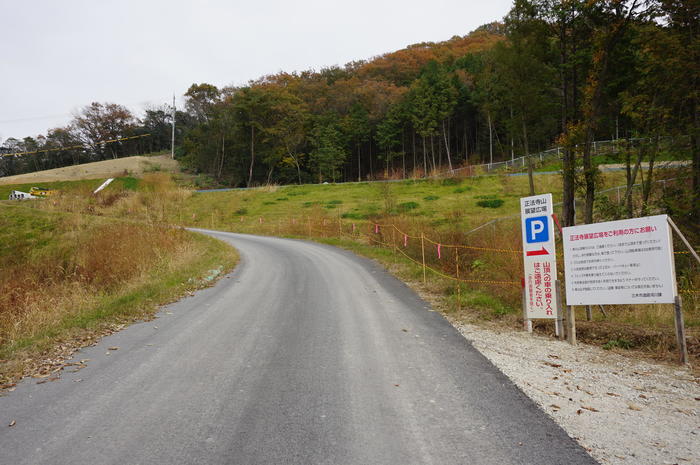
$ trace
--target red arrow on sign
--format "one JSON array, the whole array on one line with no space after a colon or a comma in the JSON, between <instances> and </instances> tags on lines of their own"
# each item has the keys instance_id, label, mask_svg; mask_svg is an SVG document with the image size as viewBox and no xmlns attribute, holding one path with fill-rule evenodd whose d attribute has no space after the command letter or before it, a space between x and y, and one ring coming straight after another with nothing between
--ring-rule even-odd
<instances>
[{"instance_id":1,"label":"red arrow on sign","mask_svg":"<svg viewBox=\"0 0 700 465\"><path fill-rule=\"evenodd\" d=\"M550 253L543 247L539 250L531 251L527 251L526 254L526 256L532 256L547 255Z\"/></svg>"}]
</instances>

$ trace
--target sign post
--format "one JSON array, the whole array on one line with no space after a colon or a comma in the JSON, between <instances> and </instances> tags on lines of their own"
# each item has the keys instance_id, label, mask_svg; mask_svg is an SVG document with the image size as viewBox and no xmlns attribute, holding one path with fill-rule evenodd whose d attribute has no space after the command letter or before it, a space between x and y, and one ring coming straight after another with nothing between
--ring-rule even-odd
<instances>
[{"instance_id":1,"label":"sign post","mask_svg":"<svg viewBox=\"0 0 700 465\"><path fill-rule=\"evenodd\" d=\"M521 217L524 269L524 316L526 325L533 319L558 319L556 280L557 276L553 218L553 205L551 193L521 198Z\"/></svg>"},{"instance_id":2,"label":"sign post","mask_svg":"<svg viewBox=\"0 0 700 465\"><path fill-rule=\"evenodd\" d=\"M674 304L677 339L682 364L687 362L687 353L680 299L677 289L671 232L667 215L645 217L568 227L563 229L563 238L566 285L566 305L643 304Z\"/></svg>"}]
</instances>

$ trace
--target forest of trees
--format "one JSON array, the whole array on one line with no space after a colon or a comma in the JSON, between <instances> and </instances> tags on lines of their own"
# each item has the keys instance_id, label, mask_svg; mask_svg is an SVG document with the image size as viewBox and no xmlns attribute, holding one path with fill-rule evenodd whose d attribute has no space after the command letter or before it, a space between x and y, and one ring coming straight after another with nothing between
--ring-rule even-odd
<instances>
[{"instance_id":1,"label":"forest of trees","mask_svg":"<svg viewBox=\"0 0 700 465\"><path fill-rule=\"evenodd\" d=\"M628 182L639 182L640 160L653 161L663 136L684 137L684 158L691 158L695 222L700 216L700 124L698 82L700 74L700 0L516 0L504 21L486 25L467 35L439 43L421 43L368 60L311 71L265 76L244 86L219 88L207 83L193 84L185 94L186 108L177 113L177 157L193 171L210 175L223 185L250 186L268 183L296 183L346 181L422 175L467 164L493 162L538 152L556 144L563 147L564 224L574 223L573 199L577 189L585 199L584 220L592 219L598 172L591 148L595 139L647 138L628 151ZM146 133L153 135L131 150L157 150L169 147L170 119L169 107L150 109L140 121L118 104L94 104L77 115L69 127L54 129L41 139L5 140L4 151L78 143L90 144L101 138ZM105 146L99 157L118 156ZM107 118L110 124L93 124ZM651 183L651 169L644 180Z\"/></svg>"}]
</instances>

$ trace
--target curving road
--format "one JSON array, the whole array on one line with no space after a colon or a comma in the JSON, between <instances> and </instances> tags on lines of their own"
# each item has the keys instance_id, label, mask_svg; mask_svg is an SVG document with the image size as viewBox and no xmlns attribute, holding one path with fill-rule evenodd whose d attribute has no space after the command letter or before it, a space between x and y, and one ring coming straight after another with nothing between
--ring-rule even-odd
<instances>
[{"instance_id":1,"label":"curving road","mask_svg":"<svg viewBox=\"0 0 700 465\"><path fill-rule=\"evenodd\" d=\"M240 249L242 261L236 270L213 287L164 308L155 321L136 324L79 353L75 359L90 359L86 368L73 373L65 369L60 380L39 385L25 379L12 394L0 398L0 464L105 464L333 464L462 464L592 464L596 463L438 314L409 289L373 263L336 248L302 241L208 232Z\"/></svg>"}]
</instances>

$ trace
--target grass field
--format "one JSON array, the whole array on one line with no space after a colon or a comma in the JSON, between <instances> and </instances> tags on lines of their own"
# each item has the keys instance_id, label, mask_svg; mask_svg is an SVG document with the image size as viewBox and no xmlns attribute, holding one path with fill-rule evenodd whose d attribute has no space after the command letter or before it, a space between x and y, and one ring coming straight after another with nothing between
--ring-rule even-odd
<instances>
[{"instance_id":1,"label":"grass field","mask_svg":"<svg viewBox=\"0 0 700 465\"><path fill-rule=\"evenodd\" d=\"M339 217L347 221L360 221L388 216L400 216L441 229L472 228L494 219L519 214L519 198L529 194L527 176L493 175L465 179L453 178L438 180L409 180L392 182L356 183L271 187L195 194L186 203L183 209L170 216L171 221L200 226L227 224L237 221L262 217L272 221L293 216L308 216L316 210L329 217ZM560 177L556 173L536 176L536 185L538 192L552 192L556 203L561 200ZM609 172L604 181L605 186L615 186L623 183L623 174Z\"/></svg>"}]
</instances>

